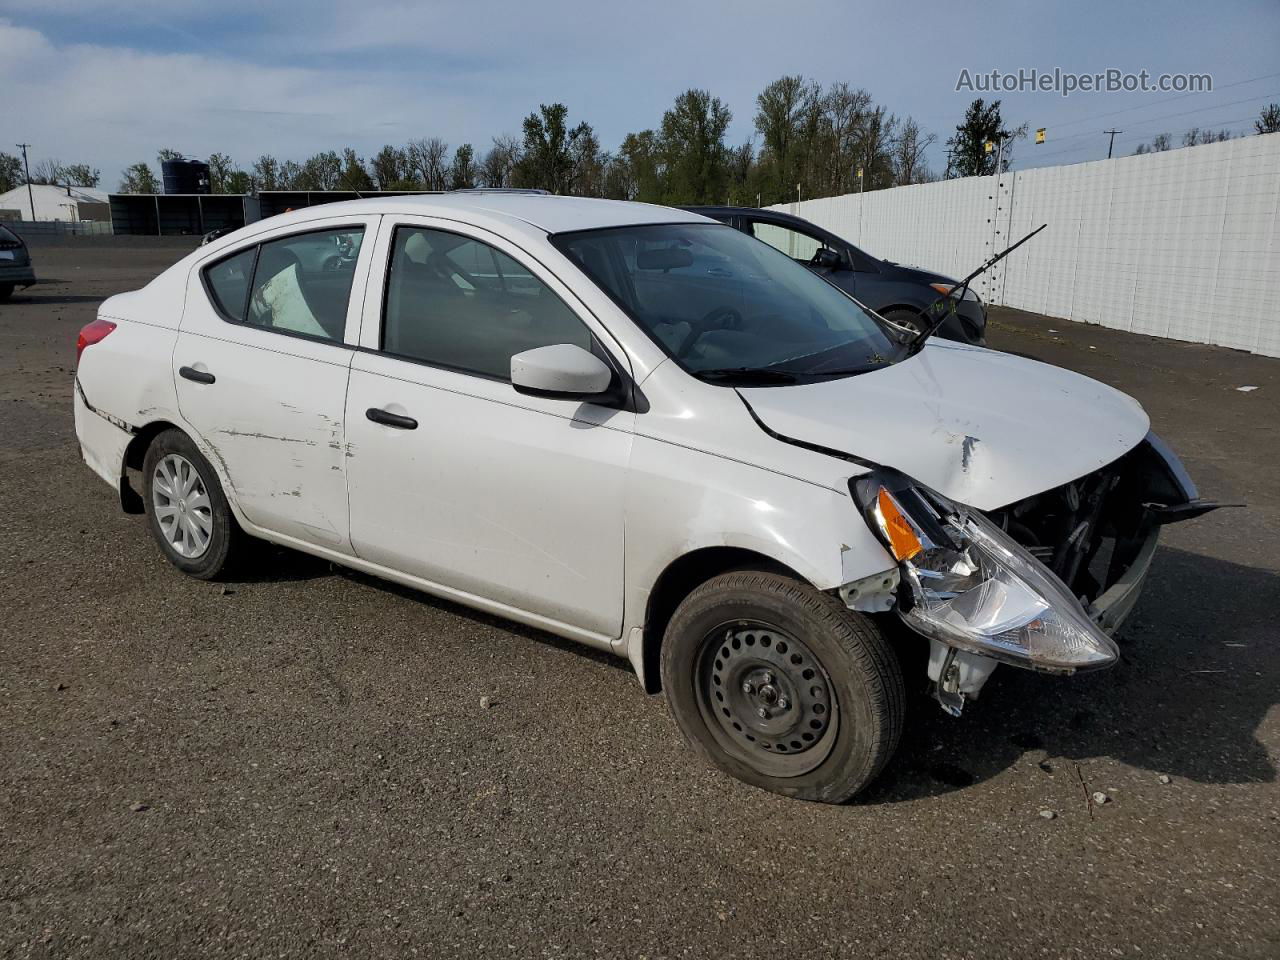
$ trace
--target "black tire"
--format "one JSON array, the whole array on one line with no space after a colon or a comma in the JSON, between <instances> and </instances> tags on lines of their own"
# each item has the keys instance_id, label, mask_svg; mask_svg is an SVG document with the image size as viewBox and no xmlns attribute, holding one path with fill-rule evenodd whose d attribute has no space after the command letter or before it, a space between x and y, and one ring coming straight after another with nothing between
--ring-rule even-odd
<instances>
[{"instance_id":1,"label":"black tire","mask_svg":"<svg viewBox=\"0 0 1280 960\"><path fill-rule=\"evenodd\" d=\"M881 314L886 320L914 331L918 333L923 331L926 322L920 311L911 309L896 309Z\"/></svg>"},{"instance_id":2,"label":"black tire","mask_svg":"<svg viewBox=\"0 0 1280 960\"><path fill-rule=\"evenodd\" d=\"M905 692L898 660L873 622L845 608L840 600L794 578L768 572L740 571L720 575L699 586L679 605L665 633L661 658L662 679L669 706L683 734L696 751L720 769L749 784L790 797L828 803L844 803L875 779L897 747L903 724Z\"/></svg>"},{"instance_id":3,"label":"black tire","mask_svg":"<svg viewBox=\"0 0 1280 960\"><path fill-rule=\"evenodd\" d=\"M0 302L7 301L13 293L15 289L15 284L0 284Z\"/></svg>"},{"instance_id":4,"label":"black tire","mask_svg":"<svg viewBox=\"0 0 1280 960\"><path fill-rule=\"evenodd\" d=\"M157 435L148 448L143 463L143 496L149 528L164 555L178 569L195 578L211 580L233 568L233 562L242 551L244 537L230 509L216 472L191 439L179 429L171 428ZM206 547L197 556L184 556L170 541L157 515L157 469L170 454L184 459L193 467L202 484L208 500L207 519L211 528Z\"/></svg>"}]
</instances>

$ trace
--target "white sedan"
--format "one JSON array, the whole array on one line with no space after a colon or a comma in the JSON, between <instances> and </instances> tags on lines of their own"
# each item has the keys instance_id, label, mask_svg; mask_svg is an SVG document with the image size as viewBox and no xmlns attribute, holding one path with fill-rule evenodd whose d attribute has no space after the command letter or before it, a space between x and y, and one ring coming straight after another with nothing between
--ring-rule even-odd
<instances>
[{"instance_id":1,"label":"white sedan","mask_svg":"<svg viewBox=\"0 0 1280 960\"><path fill-rule=\"evenodd\" d=\"M1109 665L1118 654L1110 635L1135 601L1162 523L1210 510L1135 401L1097 382L1034 361L943 341L920 342L768 245L698 215L656 206L536 195L465 193L336 203L269 218L199 248L140 290L109 298L81 334L73 409L84 459L149 526L162 551L179 570L206 579L226 573L253 537L275 542L626 656L648 690L664 690L678 725L698 752L739 779L787 795L835 803L850 798L875 777L895 749L903 722L904 668L919 671L945 709L957 714L999 663L1063 674Z\"/></svg>"}]
</instances>

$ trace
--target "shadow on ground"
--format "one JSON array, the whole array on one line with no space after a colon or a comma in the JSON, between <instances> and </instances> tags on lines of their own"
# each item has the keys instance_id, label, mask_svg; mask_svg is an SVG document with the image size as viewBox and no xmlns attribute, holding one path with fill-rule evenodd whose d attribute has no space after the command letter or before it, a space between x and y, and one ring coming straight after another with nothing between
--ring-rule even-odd
<instances>
[{"instance_id":1,"label":"shadow on ground","mask_svg":"<svg viewBox=\"0 0 1280 960\"><path fill-rule=\"evenodd\" d=\"M1166 547L1158 552L1141 602L1120 637L1122 660L1114 669L1065 679L1002 667L959 720L947 716L922 692L921 671L909 668L907 678L918 694L910 698L906 732L893 762L858 802L888 803L947 793L996 776L1030 754L1048 772L1091 757L1111 757L1138 768L1204 783L1273 782L1277 772L1254 732L1280 695L1280 661L1274 655L1274 622L1270 615L1280 604L1280 578L1272 573ZM357 582L572 652L603 665L630 670L625 661L540 631L352 571L341 573ZM268 550L239 578L242 582L306 580L330 575L336 568L325 561L287 550ZM1238 597L1253 598L1250 604L1235 603Z\"/></svg>"},{"instance_id":2,"label":"shadow on ground","mask_svg":"<svg viewBox=\"0 0 1280 960\"><path fill-rule=\"evenodd\" d=\"M947 793L995 776L1029 754L1048 771L1093 757L1109 757L1145 770L1209 784L1274 782L1277 772L1256 732L1269 709L1280 700L1280 660L1276 659L1274 613L1280 600L1280 578L1273 573L1174 549L1158 551L1141 601L1119 638L1123 658L1112 670L1060 679L1002 667L961 719L951 719L924 697L914 698L901 748L880 779L860 800L864 803L891 802Z\"/></svg>"}]
</instances>

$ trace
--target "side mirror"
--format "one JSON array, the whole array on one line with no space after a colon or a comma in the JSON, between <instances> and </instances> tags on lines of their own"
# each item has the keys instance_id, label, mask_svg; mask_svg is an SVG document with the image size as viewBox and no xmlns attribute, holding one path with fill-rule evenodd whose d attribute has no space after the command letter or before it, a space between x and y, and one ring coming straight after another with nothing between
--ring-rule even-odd
<instances>
[{"instance_id":1,"label":"side mirror","mask_svg":"<svg viewBox=\"0 0 1280 960\"><path fill-rule=\"evenodd\" d=\"M511 382L515 390L521 393L538 396L567 399L583 399L605 393L613 382L613 371L600 359L581 347L570 344L555 344L525 351L511 357Z\"/></svg>"},{"instance_id":2,"label":"side mirror","mask_svg":"<svg viewBox=\"0 0 1280 960\"><path fill-rule=\"evenodd\" d=\"M843 257L836 251L832 249L824 247L819 249L814 256L812 262L815 266L831 270L835 270L843 268L845 264Z\"/></svg>"}]
</instances>

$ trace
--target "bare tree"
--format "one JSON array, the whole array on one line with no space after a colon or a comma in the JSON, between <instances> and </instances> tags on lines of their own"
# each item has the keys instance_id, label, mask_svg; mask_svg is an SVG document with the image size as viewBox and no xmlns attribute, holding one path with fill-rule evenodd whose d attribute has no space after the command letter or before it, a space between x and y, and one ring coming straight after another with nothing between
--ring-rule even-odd
<instances>
[{"instance_id":1,"label":"bare tree","mask_svg":"<svg viewBox=\"0 0 1280 960\"><path fill-rule=\"evenodd\" d=\"M891 146L891 156L895 185L908 185L932 181L933 176L925 164L924 155L929 146L936 142L936 136L932 134L922 134L918 124L913 118L908 117L900 126Z\"/></svg>"},{"instance_id":2,"label":"bare tree","mask_svg":"<svg viewBox=\"0 0 1280 960\"><path fill-rule=\"evenodd\" d=\"M1259 119L1254 122L1257 135L1280 132L1280 103L1271 103L1261 111Z\"/></svg>"},{"instance_id":3,"label":"bare tree","mask_svg":"<svg viewBox=\"0 0 1280 960\"><path fill-rule=\"evenodd\" d=\"M87 164L77 163L64 166L61 171L63 182L69 185L88 187L97 187L101 180L101 173L99 169L91 167Z\"/></svg>"},{"instance_id":4,"label":"bare tree","mask_svg":"<svg viewBox=\"0 0 1280 960\"><path fill-rule=\"evenodd\" d=\"M442 191L448 188L448 144L437 136L411 141L408 145L409 164L415 178L421 182L425 189Z\"/></svg>"},{"instance_id":5,"label":"bare tree","mask_svg":"<svg viewBox=\"0 0 1280 960\"><path fill-rule=\"evenodd\" d=\"M521 158L520 141L512 135L506 134L492 139L493 147L486 153L480 168L480 178L486 187L497 188L512 187L514 171Z\"/></svg>"},{"instance_id":6,"label":"bare tree","mask_svg":"<svg viewBox=\"0 0 1280 960\"><path fill-rule=\"evenodd\" d=\"M62 181L63 167L59 160L46 158L37 162L32 169L31 182L35 184L56 184Z\"/></svg>"},{"instance_id":7,"label":"bare tree","mask_svg":"<svg viewBox=\"0 0 1280 960\"><path fill-rule=\"evenodd\" d=\"M381 190L406 188L411 178L409 151L389 144L383 147L368 163L374 181Z\"/></svg>"}]
</instances>

